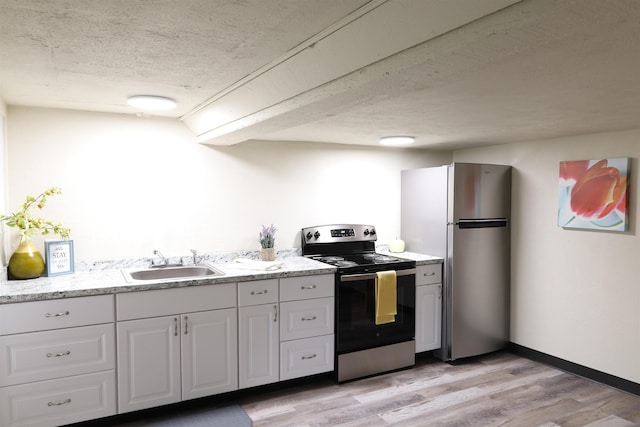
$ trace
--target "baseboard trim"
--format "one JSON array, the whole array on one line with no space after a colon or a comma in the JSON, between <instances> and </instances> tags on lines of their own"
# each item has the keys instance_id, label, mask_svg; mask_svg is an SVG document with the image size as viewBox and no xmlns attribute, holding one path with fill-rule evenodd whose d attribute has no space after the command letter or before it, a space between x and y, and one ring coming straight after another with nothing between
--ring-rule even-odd
<instances>
[{"instance_id":1,"label":"baseboard trim","mask_svg":"<svg viewBox=\"0 0 640 427\"><path fill-rule=\"evenodd\" d=\"M584 366L526 347L510 342L507 350L512 353L541 363L546 364L567 372L578 375L597 382L613 387L632 394L640 396L640 384Z\"/></svg>"}]
</instances>

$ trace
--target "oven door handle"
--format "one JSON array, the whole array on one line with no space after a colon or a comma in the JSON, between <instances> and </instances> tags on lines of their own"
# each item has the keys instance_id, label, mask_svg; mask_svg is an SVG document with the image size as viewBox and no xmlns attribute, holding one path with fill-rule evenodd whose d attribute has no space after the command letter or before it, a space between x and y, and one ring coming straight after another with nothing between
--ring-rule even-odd
<instances>
[{"instance_id":1,"label":"oven door handle","mask_svg":"<svg viewBox=\"0 0 640 427\"><path fill-rule=\"evenodd\" d=\"M358 274L344 275L340 277L340 282L345 282L375 279L377 274L373 273L366 273L364 274ZM405 269L396 271L396 276L416 275L416 269Z\"/></svg>"}]
</instances>

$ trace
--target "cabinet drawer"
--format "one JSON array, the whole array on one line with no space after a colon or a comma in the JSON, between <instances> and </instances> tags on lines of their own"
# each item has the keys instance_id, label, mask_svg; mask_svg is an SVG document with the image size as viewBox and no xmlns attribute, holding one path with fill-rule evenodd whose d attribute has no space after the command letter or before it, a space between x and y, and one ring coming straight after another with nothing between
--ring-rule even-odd
<instances>
[{"instance_id":1,"label":"cabinet drawer","mask_svg":"<svg viewBox=\"0 0 640 427\"><path fill-rule=\"evenodd\" d=\"M114 324L100 325L0 337L0 384L11 385L113 369L115 365L115 341Z\"/></svg>"},{"instance_id":2,"label":"cabinet drawer","mask_svg":"<svg viewBox=\"0 0 640 427\"><path fill-rule=\"evenodd\" d=\"M51 427L114 415L116 411L115 394L115 373L111 371L76 376L60 379L0 388L0 424L4 427L22 426L37 427Z\"/></svg>"},{"instance_id":3,"label":"cabinet drawer","mask_svg":"<svg viewBox=\"0 0 640 427\"><path fill-rule=\"evenodd\" d=\"M278 302L278 279L272 279L268 280L261 280L238 283L238 306L248 306Z\"/></svg>"},{"instance_id":4,"label":"cabinet drawer","mask_svg":"<svg viewBox=\"0 0 640 427\"><path fill-rule=\"evenodd\" d=\"M280 279L280 301L288 301L315 298L328 297L334 297L334 275L327 275L304 276L284 278Z\"/></svg>"},{"instance_id":5,"label":"cabinet drawer","mask_svg":"<svg viewBox=\"0 0 640 427\"><path fill-rule=\"evenodd\" d=\"M39 331L112 322L114 321L114 298L111 294L102 296L82 297L10 304L0 304L0 335Z\"/></svg>"},{"instance_id":6,"label":"cabinet drawer","mask_svg":"<svg viewBox=\"0 0 640 427\"><path fill-rule=\"evenodd\" d=\"M280 340L285 341L334 333L334 298L330 297L309 300L305 300L286 302L280 304L281 315L280 326Z\"/></svg>"},{"instance_id":7,"label":"cabinet drawer","mask_svg":"<svg viewBox=\"0 0 640 427\"><path fill-rule=\"evenodd\" d=\"M422 265L416 267L416 286L422 285L433 284L442 282L442 264L438 263L436 264Z\"/></svg>"},{"instance_id":8,"label":"cabinet drawer","mask_svg":"<svg viewBox=\"0 0 640 427\"><path fill-rule=\"evenodd\" d=\"M317 337L297 340L281 343L280 368L280 380L285 380L307 376L334 370L334 334Z\"/></svg>"},{"instance_id":9,"label":"cabinet drawer","mask_svg":"<svg viewBox=\"0 0 640 427\"><path fill-rule=\"evenodd\" d=\"M118 321L154 317L216 309L236 307L236 283L221 284L166 289L116 294L116 316Z\"/></svg>"}]
</instances>

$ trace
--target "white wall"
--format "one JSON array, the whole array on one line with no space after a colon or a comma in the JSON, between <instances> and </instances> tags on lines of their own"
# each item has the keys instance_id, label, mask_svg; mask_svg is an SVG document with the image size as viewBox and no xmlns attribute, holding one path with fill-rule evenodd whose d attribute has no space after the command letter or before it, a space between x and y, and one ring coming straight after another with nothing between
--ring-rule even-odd
<instances>
[{"instance_id":1,"label":"white wall","mask_svg":"<svg viewBox=\"0 0 640 427\"><path fill-rule=\"evenodd\" d=\"M640 155L640 131L607 133L454 152L454 161L513 164L512 293L511 341L530 348L636 382L640 382L640 240L637 227L638 223L640 179L638 159ZM632 157L630 180L630 231L624 234L608 232L570 230L556 227L559 161L564 160L598 159L614 157Z\"/></svg>"},{"instance_id":2,"label":"white wall","mask_svg":"<svg viewBox=\"0 0 640 427\"><path fill-rule=\"evenodd\" d=\"M6 181L7 177L6 145L6 105L2 98L0 98L0 165L2 168L0 174L0 213L6 213L6 193L7 185ZM5 250L5 244L8 242L4 241L0 241L0 265L4 265L9 261L5 254L9 250ZM0 233L4 226L2 223L0 226Z\"/></svg>"},{"instance_id":3,"label":"white wall","mask_svg":"<svg viewBox=\"0 0 640 427\"><path fill-rule=\"evenodd\" d=\"M54 185L62 187L65 194L51 199L42 216L60 221L72 228L77 260L97 260L150 255L154 247L169 255L188 253L189 247L208 252L256 248L259 225L273 223L279 228L277 248L299 246L299 228L315 224L338 222L369 222L378 226L382 243L394 238L399 229L399 170L450 163L448 153L439 153L303 143L252 142L230 147L214 148L197 144L189 131L177 121L72 111L9 107L7 119L8 173L8 207L15 210L25 196ZM640 239L637 234L640 141L640 130L507 145L453 153L456 161L504 163L513 165L512 342L636 382L640 382L640 281ZM630 208L631 230L627 234L566 230L556 227L558 165L561 160L591 159L622 156L632 157Z\"/></svg>"},{"instance_id":4,"label":"white wall","mask_svg":"<svg viewBox=\"0 0 640 427\"><path fill-rule=\"evenodd\" d=\"M61 186L64 194L51 198L41 215L71 228L77 260L101 260L135 256L151 256L153 249L158 249L168 256L188 254L191 247L203 252L259 249L257 238L261 224L277 225L276 248L299 247L299 231L301 227L336 222L372 223L378 227L380 243L391 240L399 233L400 169L450 163L452 154L322 144L255 141L234 146L215 148L198 144L189 130L177 120L136 118L132 116L19 107L9 107L8 114L9 208L16 209L27 194L35 195L49 186Z\"/></svg>"}]
</instances>

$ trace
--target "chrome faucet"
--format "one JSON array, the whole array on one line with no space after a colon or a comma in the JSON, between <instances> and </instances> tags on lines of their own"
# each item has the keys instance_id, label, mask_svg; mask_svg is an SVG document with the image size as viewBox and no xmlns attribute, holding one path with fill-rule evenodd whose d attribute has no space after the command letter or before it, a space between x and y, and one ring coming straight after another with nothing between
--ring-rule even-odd
<instances>
[{"instance_id":1,"label":"chrome faucet","mask_svg":"<svg viewBox=\"0 0 640 427\"><path fill-rule=\"evenodd\" d=\"M194 249L190 249L191 254L192 252L193 260L193 264L196 265L198 264L197 259L197 251Z\"/></svg>"},{"instance_id":2,"label":"chrome faucet","mask_svg":"<svg viewBox=\"0 0 640 427\"><path fill-rule=\"evenodd\" d=\"M153 264L153 260L152 262L152 266L166 266L168 265L168 261L166 257L159 251L158 250L154 250L153 252L154 254L159 256L161 260L161 263L157 264Z\"/></svg>"}]
</instances>

